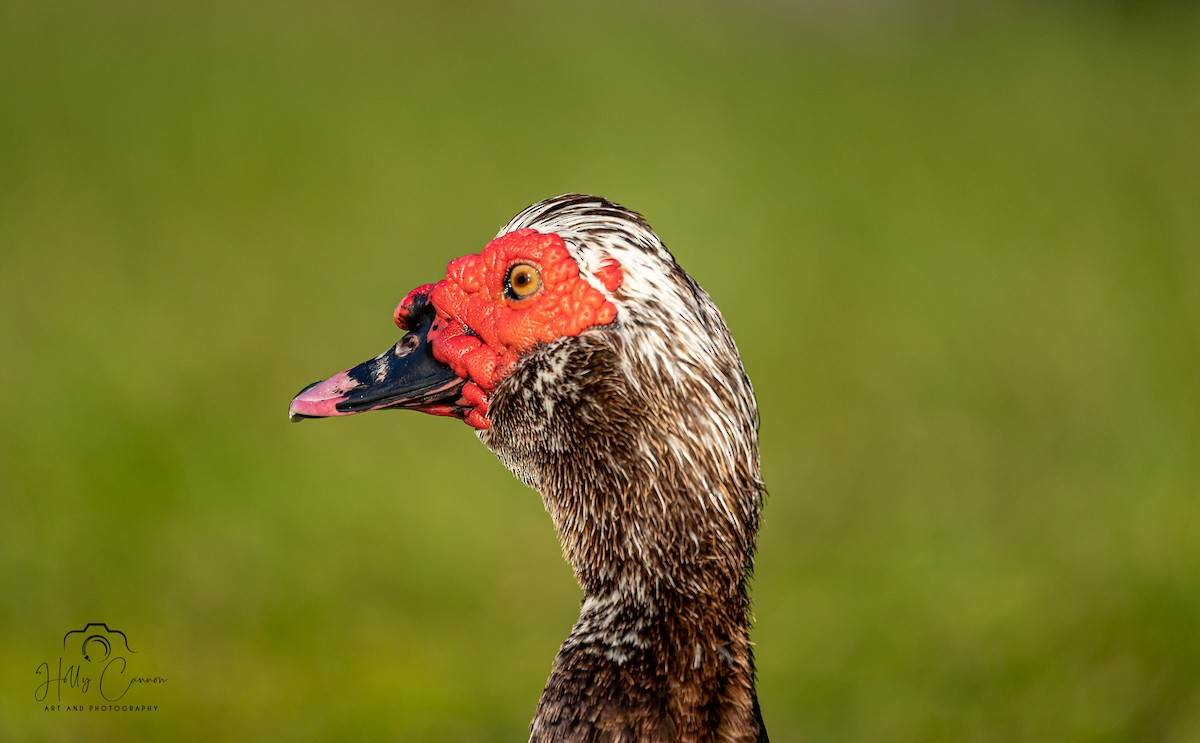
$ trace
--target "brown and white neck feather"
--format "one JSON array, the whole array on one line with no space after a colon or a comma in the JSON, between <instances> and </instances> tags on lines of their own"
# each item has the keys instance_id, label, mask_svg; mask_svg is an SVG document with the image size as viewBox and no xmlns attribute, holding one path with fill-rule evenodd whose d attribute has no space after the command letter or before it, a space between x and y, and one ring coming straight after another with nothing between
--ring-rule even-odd
<instances>
[{"instance_id":1,"label":"brown and white neck feather","mask_svg":"<svg viewBox=\"0 0 1200 743\"><path fill-rule=\"evenodd\" d=\"M755 693L747 587L763 495L758 456L757 411L750 384L724 320L704 291L678 266L646 225L623 210L598 228L595 212L581 217L577 208L518 215L506 230L527 226L562 235L584 269L611 256L621 262L627 280L612 298L619 305L619 322L536 348L494 392L488 409L493 425L479 436L519 478L541 493L584 594L580 617L559 652L533 722L531 741L767 741Z\"/></svg>"}]
</instances>

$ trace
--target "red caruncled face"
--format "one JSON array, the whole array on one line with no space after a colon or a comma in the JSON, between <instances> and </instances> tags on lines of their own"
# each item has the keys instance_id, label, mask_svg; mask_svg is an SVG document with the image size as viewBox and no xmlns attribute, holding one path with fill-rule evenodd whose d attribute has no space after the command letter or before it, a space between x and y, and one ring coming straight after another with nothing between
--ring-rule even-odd
<instances>
[{"instance_id":1,"label":"red caruncled face","mask_svg":"<svg viewBox=\"0 0 1200 743\"><path fill-rule=\"evenodd\" d=\"M611 323L616 317L616 306L582 276L561 237L522 228L491 241L478 255L466 255L449 263L446 279L412 290L394 311L397 326L408 331L410 314L431 303L437 315L428 335L434 357L467 381L462 391L462 402L470 409L465 422L479 429L488 428L487 398L523 354L538 344L576 335L593 326ZM615 261L609 259L597 272L597 277L610 293L621 285L622 273Z\"/></svg>"}]
</instances>

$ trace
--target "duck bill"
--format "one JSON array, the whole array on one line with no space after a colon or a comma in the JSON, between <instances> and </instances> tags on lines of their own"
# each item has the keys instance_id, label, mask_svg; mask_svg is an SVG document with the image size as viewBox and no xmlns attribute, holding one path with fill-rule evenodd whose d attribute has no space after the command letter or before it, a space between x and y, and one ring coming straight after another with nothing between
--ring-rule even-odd
<instances>
[{"instance_id":1,"label":"duck bill","mask_svg":"<svg viewBox=\"0 0 1200 743\"><path fill-rule=\"evenodd\" d=\"M343 416L379 409L413 409L432 414L464 418L469 411L461 399L461 391L466 381L433 356L429 336L434 317L432 312L395 345L376 357L305 388L293 399L289 408L289 417L294 423L309 418Z\"/></svg>"}]
</instances>

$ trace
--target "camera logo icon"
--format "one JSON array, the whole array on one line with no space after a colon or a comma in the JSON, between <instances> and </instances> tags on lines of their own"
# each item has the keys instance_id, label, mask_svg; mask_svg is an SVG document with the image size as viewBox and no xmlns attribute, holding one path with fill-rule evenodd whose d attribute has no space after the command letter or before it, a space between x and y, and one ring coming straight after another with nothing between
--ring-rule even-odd
<instances>
[{"instance_id":1,"label":"camera logo icon","mask_svg":"<svg viewBox=\"0 0 1200 743\"><path fill-rule=\"evenodd\" d=\"M109 629L106 623L89 623L84 628L66 633L63 640L64 653L73 653L77 651L86 662L101 663L107 660L115 654L136 653L129 646L127 637L123 631Z\"/></svg>"}]
</instances>

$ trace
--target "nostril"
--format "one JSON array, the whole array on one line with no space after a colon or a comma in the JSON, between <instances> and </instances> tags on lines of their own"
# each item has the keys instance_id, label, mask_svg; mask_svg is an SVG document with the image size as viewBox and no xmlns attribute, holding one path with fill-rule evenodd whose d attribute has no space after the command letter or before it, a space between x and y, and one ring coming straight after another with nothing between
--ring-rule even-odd
<instances>
[{"instance_id":1,"label":"nostril","mask_svg":"<svg viewBox=\"0 0 1200 743\"><path fill-rule=\"evenodd\" d=\"M402 358L412 353L419 346L419 339L414 333L409 333L403 337L394 350L394 355L398 358Z\"/></svg>"}]
</instances>

